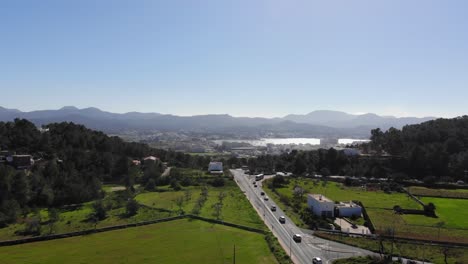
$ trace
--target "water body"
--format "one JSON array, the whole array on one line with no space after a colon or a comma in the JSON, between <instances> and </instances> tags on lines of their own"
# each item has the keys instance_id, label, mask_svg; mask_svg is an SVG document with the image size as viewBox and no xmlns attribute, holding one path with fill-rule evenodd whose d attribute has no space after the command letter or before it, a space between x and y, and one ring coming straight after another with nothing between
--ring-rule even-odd
<instances>
[{"instance_id":1,"label":"water body","mask_svg":"<svg viewBox=\"0 0 468 264\"><path fill-rule=\"evenodd\" d=\"M362 143L368 142L371 140L363 139L339 139L338 142L338 144L352 144L353 142Z\"/></svg>"},{"instance_id":2,"label":"water body","mask_svg":"<svg viewBox=\"0 0 468 264\"><path fill-rule=\"evenodd\" d=\"M294 144L298 145L301 144L320 145L320 138L263 138L259 140L238 140L236 139L216 140L213 141L220 146L223 142L242 143L248 143L254 146L267 146L267 144L282 145L290 144ZM366 142L370 140L354 139L339 139L338 142L340 144L350 144L357 141L362 142Z\"/></svg>"}]
</instances>

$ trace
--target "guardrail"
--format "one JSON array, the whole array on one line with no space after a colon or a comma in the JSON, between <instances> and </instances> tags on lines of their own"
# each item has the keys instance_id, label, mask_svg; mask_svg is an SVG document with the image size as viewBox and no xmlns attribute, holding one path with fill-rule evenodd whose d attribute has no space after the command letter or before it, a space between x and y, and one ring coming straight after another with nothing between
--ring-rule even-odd
<instances>
[{"instance_id":1,"label":"guardrail","mask_svg":"<svg viewBox=\"0 0 468 264\"><path fill-rule=\"evenodd\" d=\"M387 240L395 240L401 242L416 244L423 245L441 245L455 247L459 247L468 248L468 243L446 242L434 241L409 238L394 236L396 237L386 235L368 234L351 233L343 232L335 230L319 229L320 232L350 237L361 237L371 239L376 239L379 237L383 238Z\"/></svg>"}]
</instances>

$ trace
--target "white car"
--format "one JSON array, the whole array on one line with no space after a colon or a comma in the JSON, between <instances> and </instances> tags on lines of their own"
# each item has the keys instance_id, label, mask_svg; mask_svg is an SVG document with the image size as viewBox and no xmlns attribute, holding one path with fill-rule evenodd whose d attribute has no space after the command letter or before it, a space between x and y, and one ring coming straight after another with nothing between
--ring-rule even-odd
<instances>
[{"instance_id":1,"label":"white car","mask_svg":"<svg viewBox=\"0 0 468 264\"><path fill-rule=\"evenodd\" d=\"M312 263L315 264L322 264L322 262L321 258L317 257L314 257Z\"/></svg>"},{"instance_id":2,"label":"white car","mask_svg":"<svg viewBox=\"0 0 468 264\"><path fill-rule=\"evenodd\" d=\"M298 243L300 243L302 240L302 235L298 234L294 234L293 236L293 240Z\"/></svg>"},{"instance_id":3,"label":"white car","mask_svg":"<svg viewBox=\"0 0 468 264\"><path fill-rule=\"evenodd\" d=\"M280 216L279 219L280 224L281 223L285 223L286 219L285 216Z\"/></svg>"}]
</instances>

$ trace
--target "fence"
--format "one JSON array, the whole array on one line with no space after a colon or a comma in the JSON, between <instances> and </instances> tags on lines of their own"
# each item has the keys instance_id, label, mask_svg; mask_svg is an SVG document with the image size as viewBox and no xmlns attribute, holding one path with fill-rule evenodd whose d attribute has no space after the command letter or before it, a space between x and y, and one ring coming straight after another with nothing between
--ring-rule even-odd
<instances>
[{"instance_id":1,"label":"fence","mask_svg":"<svg viewBox=\"0 0 468 264\"><path fill-rule=\"evenodd\" d=\"M321 232L326 233L350 237L359 237L372 239L376 239L379 237L388 240L394 240L400 242L423 245L440 245L454 247L459 247L468 248L468 244L466 243L448 242L438 242L427 240L423 240L419 239L409 238L394 236L384 235L368 234L348 233L334 230L320 229Z\"/></svg>"},{"instance_id":2,"label":"fence","mask_svg":"<svg viewBox=\"0 0 468 264\"><path fill-rule=\"evenodd\" d=\"M375 233L375 227L370 218L368 214L364 205L360 201L354 200L353 202L359 205L362 209L362 213L364 218L367 223L367 226L371 232L371 233Z\"/></svg>"}]
</instances>

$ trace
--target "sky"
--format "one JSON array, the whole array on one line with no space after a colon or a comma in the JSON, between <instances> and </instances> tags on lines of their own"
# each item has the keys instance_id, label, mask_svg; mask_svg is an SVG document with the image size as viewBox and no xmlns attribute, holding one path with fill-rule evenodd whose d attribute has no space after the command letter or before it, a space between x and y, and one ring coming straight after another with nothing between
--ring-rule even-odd
<instances>
[{"instance_id":1,"label":"sky","mask_svg":"<svg viewBox=\"0 0 468 264\"><path fill-rule=\"evenodd\" d=\"M63 106L92 107L119 113L134 111L185 115L208 114L230 114L234 116L278 117L293 113L300 114L323 109L344 111L350 113L375 113L384 115L452 117L467 114L468 82L468 1L395 0L369 1L329 0L248 0L204 1L120 0L40 1L6 0L0 2L0 106L22 110L57 109Z\"/></svg>"}]
</instances>

